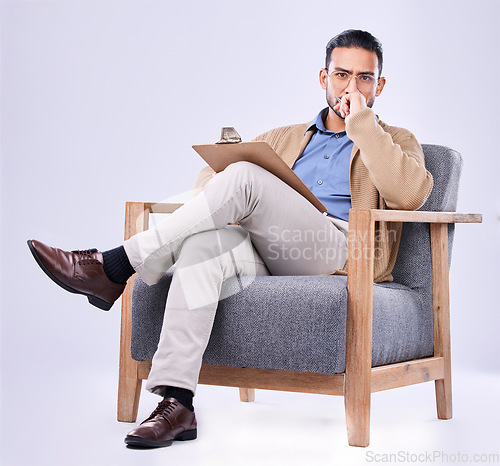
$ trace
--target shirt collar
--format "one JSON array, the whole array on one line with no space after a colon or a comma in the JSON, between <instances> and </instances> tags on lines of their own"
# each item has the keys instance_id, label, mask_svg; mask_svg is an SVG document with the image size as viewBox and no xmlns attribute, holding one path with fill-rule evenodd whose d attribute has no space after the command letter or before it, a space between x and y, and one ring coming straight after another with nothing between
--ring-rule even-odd
<instances>
[{"instance_id":1,"label":"shirt collar","mask_svg":"<svg viewBox=\"0 0 500 466\"><path fill-rule=\"evenodd\" d=\"M306 132L311 130L311 129L315 130L319 130L323 132L328 132L333 133L333 132L326 129L324 125L324 118L326 118L328 111L329 107L326 107L320 111L308 127L306 131Z\"/></svg>"},{"instance_id":2,"label":"shirt collar","mask_svg":"<svg viewBox=\"0 0 500 466\"><path fill-rule=\"evenodd\" d=\"M323 132L332 134L336 134L335 132L326 129L324 125L324 120L329 112L329 107L325 107L327 108L322 109L312 121L306 130L305 135L308 131L313 130L319 130ZM377 114L375 117L378 124L379 118ZM346 131L343 131L337 134L343 134Z\"/></svg>"}]
</instances>

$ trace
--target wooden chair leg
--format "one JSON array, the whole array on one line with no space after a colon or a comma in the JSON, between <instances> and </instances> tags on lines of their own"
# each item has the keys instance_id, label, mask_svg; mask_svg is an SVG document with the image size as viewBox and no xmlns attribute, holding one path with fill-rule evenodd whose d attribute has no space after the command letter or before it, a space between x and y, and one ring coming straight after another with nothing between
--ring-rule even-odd
<instances>
[{"instance_id":1,"label":"wooden chair leg","mask_svg":"<svg viewBox=\"0 0 500 466\"><path fill-rule=\"evenodd\" d=\"M367 447L370 441L370 409L371 399L370 388L366 386L361 377L356 377L351 374L350 382L346 382L344 397L348 442L350 446Z\"/></svg>"},{"instance_id":2,"label":"wooden chair leg","mask_svg":"<svg viewBox=\"0 0 500 466\"><path fill-rule=\"evenodd\" d=\"M245 402L254 402L255 400L255 389L247 388L239 388L240 400L240 401Z\"/></svg>"},{"instance_id":3,"label":"wooden chair leg","mask_svg":"<svg viewBox=\"0 0 500 466\"><path fill-rule=\"evenodd\" d=\"M451 378L451 374L449 378L437 380L435 382L436 401L437 409L437 415L439 419L452 419L452 397Z\"/></svg>"},{"instance_id":4,"label":"wooden chair leg","mask_svg":"<svg viewBox=\"0 0 500 466\"><path fill-rule=\"evenodd\" d=\"M433 310L434 356L439 357L443 357L444 363L444 378L435 381L436 402L437 408L437 415L439 419L452 419L451 355L450 332L449 280L448 235L448 224L430 224L432 268Z\"/></svg>"},{"instance_id":5,"label":"wooden chair leg","mask_svg":"<svg viewBox=\"0 0 500 466\"><path fill-rule=\"evenodd\" d=\"M120 368L118 394L118 402L117 419L121 422L135 422L137 419L138 410L142 380L137 377L137 362L132 360L132 364L125 364L124 368L120 363Z\"/></svg>"},{"instance_id":6,"label":"wooden chair leg","mask_svg":"<svg viewBox=\"0 0 500 466\"><path fill-rule=\"evenodd\" d=\"M370 425L372 343L373 277L374 222L369 211L357 210L351 210L349 214L349 233L348 256L349 269L347 281L346 357L346 365L344 387L344 397L348 438L349 445L364 447L369 446Z\"/></svg>"},{"instance_id":7,"label":"wooden chair leg","mask_svg":"<svg viewBox=\"0 0 500 466\"><path fill-rule=\"evenodd\" d=\"M138 408L142 381L138 375L138 362L132 359L130 352L131 336L131 321L132 293L133 283L136 276L132 276L129 280L122 296L122 311L121 326L120 349L119 376L117 419L122 422L135 422L137 418Z\"/></svg>"}]
</instances>

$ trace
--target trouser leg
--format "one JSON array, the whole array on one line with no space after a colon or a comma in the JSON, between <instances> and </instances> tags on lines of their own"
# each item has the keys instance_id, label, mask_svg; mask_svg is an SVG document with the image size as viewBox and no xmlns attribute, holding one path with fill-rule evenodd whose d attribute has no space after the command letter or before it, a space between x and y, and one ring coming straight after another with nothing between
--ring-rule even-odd
<instances>
[{"instance_id":1,"label":"trouser leg","mask_svg":"<svg viewBox=\"0 0 500 466\"><path fill-rule=\"evenodd\" d=\"M277 275L327 274L344 267L347 257L347 237L337 225L342 224L346 230L346 222L335 222L323 215L304 198L278 178L255 164L240 162L229 165L224 171L214 176L201 193L165 219L157 227L136 235L123 244L132 265L142 279L148 284L155 284L170 266L177 260L181 246L186 238L200 232L224 228L228 224L238 223L249 232L252 242L271 273Z\"/></svg>"},{"instance_id":2,"label":"trouser leg","mask_svg":"<svg viewBox=\"0 0 500 466\"><path fill-rule=\"evenodd\" d=\"M228 226L224 228L195 234L185 240L180 250L167 299L163 325L158 348L154 356L146 389L163 396L163 387L171 386L189 389L194 393L196 389L203 354L208 343L219 299L236 292L249 284L256 275L265 275L269 273L252 244L249 235L243 228L236 226Z\"/></svg>"}]
</instances>

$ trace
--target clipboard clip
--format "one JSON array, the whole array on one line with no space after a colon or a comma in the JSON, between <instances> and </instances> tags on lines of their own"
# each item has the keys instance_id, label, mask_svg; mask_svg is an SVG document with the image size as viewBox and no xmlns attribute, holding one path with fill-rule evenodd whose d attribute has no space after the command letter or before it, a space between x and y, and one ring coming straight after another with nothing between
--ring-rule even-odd
<instances>
[{"instance_id":1,"label":"clipboard clip","mask_svg":"<svg viewBox=\"0 0 500 466\"><path fill-rule=\"evenodd\" d=\"M240 136L236 130L232 127L223 127L221 131L221 139L215 144L225 144L240 143L243 141L242 140Z\"/></svg>"}]
</instances>

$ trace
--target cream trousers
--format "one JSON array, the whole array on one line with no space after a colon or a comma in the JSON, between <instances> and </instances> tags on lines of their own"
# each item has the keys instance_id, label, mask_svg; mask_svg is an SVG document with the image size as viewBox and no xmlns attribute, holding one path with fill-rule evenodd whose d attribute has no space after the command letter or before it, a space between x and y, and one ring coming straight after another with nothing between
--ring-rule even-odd
<instances>
[{"instance_id":1,"label":"cream trousers","mask_svg":"<svg viewBox=\"0 0 500 466\"><path fill-rule=\"evenodd\" d=\"M136 235L124 243L124 248L131 263L141 279L148 285L156 283L174 263L172 282L168 294L161 336L146 387L149 391L162 395L162 386L172 386L189 389L195 393L203 355L209 339L219 300L237 292L250 284L256 275L306 275L329 274L344 267L347 259L347 222L323 215L302 196L269 172L252 163L240 162L229 165L223 172L215 175L202 192L173 213L155 227Z\"/></svg>"}]
</instances>

